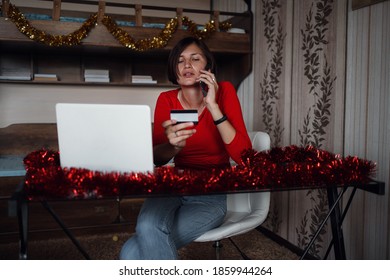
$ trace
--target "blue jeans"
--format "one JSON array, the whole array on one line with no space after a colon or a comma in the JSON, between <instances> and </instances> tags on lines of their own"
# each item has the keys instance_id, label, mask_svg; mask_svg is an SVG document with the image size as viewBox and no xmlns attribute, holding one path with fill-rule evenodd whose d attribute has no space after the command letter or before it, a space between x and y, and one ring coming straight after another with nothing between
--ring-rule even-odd
<instances>
[{"instance_id":1,"label":"blue jeans","mask_svg":"<svg viewBox=\"0 0 390 280\"><path fill-rule=\"evenodd\" d=\"M178 259L177 250L193 241L207 231L219 226L222 222L226 213L226 195L211 195L209 196L194 196L151 198L146 199L140 211L137 221L136 232L123 246L120 253L120 259Z\"/></svg>"}]
</instances>

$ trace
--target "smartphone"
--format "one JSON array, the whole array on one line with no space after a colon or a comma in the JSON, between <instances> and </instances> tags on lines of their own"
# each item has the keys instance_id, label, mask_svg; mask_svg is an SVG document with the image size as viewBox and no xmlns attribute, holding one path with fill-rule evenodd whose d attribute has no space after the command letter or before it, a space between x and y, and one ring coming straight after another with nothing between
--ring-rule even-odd
<instances>
[{"instance_id":1,"label":"smartphone","mask_svg":"<svg viewBox=\"0 0 390 280\"><path fill-rule=\"evenodd\" d=\"M208 92L208 86L203 82L201 81L199 82L203 96L204 97L206 97Z\"/></svg>"},{"instance_id":2,"label":"smartphone","mask_svg":"<svg viewBox=\"0 0 390 280\"><path fill-rule=\"evenodd\" d=\"M199 82L203 96L205 97L207 96L208 88L208 86L203 82L201 81ZM209 63L208 63L205 68L204 70L209 71L207 70L211 69L211 67Z\"/></svg>"},{"instance_id":3,"label":"smartphone","mask_svg":"<svg viewBox=\"0 0 390 280\"><path fill-rule=\"evenodd\" d=\"M199 123L198 122L198 111L195 109L189 109L185 110L171 110L170 112L170 116L171 120L175 120L178 122L176 123L192 122L195 124Z\"/></svg>"}]
</instances>

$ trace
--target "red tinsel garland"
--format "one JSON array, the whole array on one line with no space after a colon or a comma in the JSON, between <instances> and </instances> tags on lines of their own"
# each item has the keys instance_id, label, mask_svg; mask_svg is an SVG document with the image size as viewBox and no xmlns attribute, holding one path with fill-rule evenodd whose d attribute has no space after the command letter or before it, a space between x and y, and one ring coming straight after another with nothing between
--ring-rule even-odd
<instances>
[{"instance_id":1,"label":"red tinsel garland","mask_svg":"<svg viewBox=\"0 0 390 280\"><path fill-rule=\"evenodd\" d=\"M172 167L157 167L154 173L135 173L121 174L113 172L105 173L76 168L61 168L59 155L57 151L40 150L30 153L24 160L26 170L25 189L30 199L43 198L94 198L118 196L143 196L147 194L161 195L168 194L178 195L268 189L299 188L314 186L324 187L333 185L360 184L369 182L375 170L375 164L371 161L349 156L345 158L310 146L303 148L295 146L289 146L282 148L274 148L266 152L257 152L253 150L246 150L241 157L242 161L239 165L224 169L200 170L178 170Z\"/></svg>"}]
</instances>

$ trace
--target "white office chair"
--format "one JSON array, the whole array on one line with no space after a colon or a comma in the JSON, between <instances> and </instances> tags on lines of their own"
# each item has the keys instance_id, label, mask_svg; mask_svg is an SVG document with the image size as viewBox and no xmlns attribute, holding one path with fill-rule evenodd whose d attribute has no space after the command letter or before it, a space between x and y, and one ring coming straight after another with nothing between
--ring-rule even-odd
<instances>
[{"instance_id":1,"label":"white office chair","mask_svg":"<svg viewBox=\"0 0 390 280\"><path fill-rule=\"evenodd\" d=\"M230 237L242 234L256 228L264 222L268 214L270 202L270 192L253 192L251 193L229 194L227 196L227 213L224 221L220 226L205 233L194 241L197 242L205 242L214 241L214 246L216 249L216 256L219 260L219 251L222 246L220 242L222 239L229 238L232 243L239 251L244 259L248 259L246 255L240 250ZM263 132L252 132L248 134L252 140L253 149L257 151L261 151L270 149L270 138L268 134Z\"/></svg>"}]
</instances>

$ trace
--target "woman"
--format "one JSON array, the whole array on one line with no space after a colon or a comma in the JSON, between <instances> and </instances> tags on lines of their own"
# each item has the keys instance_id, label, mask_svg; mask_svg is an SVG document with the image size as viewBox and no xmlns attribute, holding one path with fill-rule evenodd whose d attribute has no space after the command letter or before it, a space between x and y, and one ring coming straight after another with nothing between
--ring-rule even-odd
<instances>
[{"instance_id":1,"label":"woman","mask_svg":"<svg viewBox=\"0 0 390 280\"><path fill-rule=\"evenodd\" d=\"M203 41L189 37L181 40L172 50L168 59L168 78L173 83L179 85L177 89L161 93L157 101L154 117L153 143L154 147L154 161L156 165L164 165L174 158L175 167L200 169L221 168L230 166L229 159L239 162L242 151L251 147L251 143L246 130L239 102L233 85L228 82L217 82L215 76L215 59ZM194 240L209 230L219 226L222 222L226 213L226 195L207 195L202 196L177 196L158 198L149 198L145 200L138 217L135 235L124 244L120 255L120 259L178 259L177 250ZM189 122L181 123L170 119L170 113L171 109L198 109L198 123ZM206 85L206 93L202 94L201 82Z\"/></svg>"}]
</instances>

